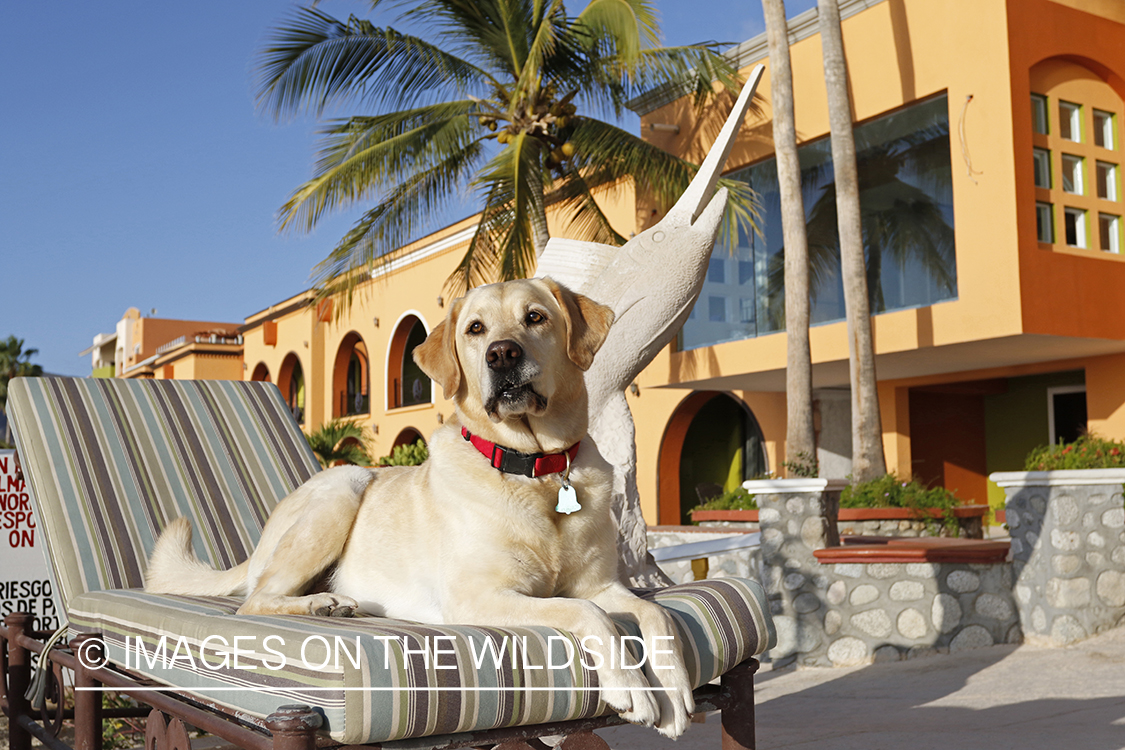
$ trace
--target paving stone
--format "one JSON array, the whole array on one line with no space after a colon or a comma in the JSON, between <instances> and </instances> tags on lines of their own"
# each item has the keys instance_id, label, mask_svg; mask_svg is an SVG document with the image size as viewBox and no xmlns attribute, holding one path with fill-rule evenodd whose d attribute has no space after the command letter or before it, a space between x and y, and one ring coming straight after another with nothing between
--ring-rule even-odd
<instances>
[{"instance_id":1,"label":"paving stone","mask_svg":"<svg viewBox=\"0 0 1125 750\"><path fill-rule=\"evenodd\" d=\"M1105 562L1105 556L1098 552L1088 552L1085 557L1087 563L1091 568L1098 569L1104 566Z\"/></svg>"},{"instance_id":2,"label":"paving stone","mask_svg":"<svg viewBox=\"0 0 1125 750\"><path fill-rule=\"evenodd\" d=\"M1022 604L1026 604L1030 603L1031 595L1031 588L1023 584L1015 586L1015 592L1018 599Z\"/></svg>"},{"instance_id":3,"label":"paving stone","mask_svg":"<svg viewBox=\"0 0 1125 750\"><path fill-rule=\"evenodd\" d=\"M905 573L909 576L932 579L937 577L938 565L931 563L910 563L905 565Z\"/></svg>"},{"instance_id":4,"label":"paving stone","mask_svg":"<svg viewBox=\"0 0 1125 750\"><path fill-rule=\"evenodd\" d=\"M1116 564L1121 565L1125 565L1125 546L1120 546L1115 548L1111 554L1111 560Z\"/></svg>"},{"instance_id":5,"label":"paving stone","mask_svg":"<svg viewBox=\"0 0 1125 750\"><path fill-rule=\"evenodd\" d=\"M797 624L795 618L785 615L775 615L773 619L777 635L777 644L770 654L776 658L786 656L795 652L797 643Z\"/></svg>"},{"instance_id":6,"label":"paving stone","mask_svg":"<svg viewBox=\"0 0 1125 750\"><path fill-rule=\"evenodd\" d=\"M794 600L793 606L796 611L801 614L806 614L814 612L821 607L821 603L819 597L809 592L805 592L797 596Z\"/></svg>"},{"instance_id":7,"label":"paving stone","mask_svg":"<svg viewBox=\"0 0 1125 750\"><path fill-rule=\"evenodd\" d=\"M898 649L892 645L885 645L875 650L873 657L873 663L879 663L894 662L902 660L902 656Z\"/></svg>"},{"instance_id":8,"label":"paving stone","mask_svg":"<svg viewBox=\"0 0 1125 750\"><path fill-rule=\"evenodd\" d=\"M860 639L851 636L838 639L828 647L828 657L834 666L852 666L867 663L868 659L868 652L866 644Z\"/></svg>"},{"instance_id":9,"label":"paving stone","mask_svg":"<svg viewBox=\"0 0 1125 750\"><path fill-rule=\"evenodd\" d=\"M1036 606L1032 612L1031 621L1031 625L1035 632L1040 633L1046 632L1047 624L1045 613L1041 606Z\"/></svg>"},{"instance_id":10,"label":"paving stone","mask_svg":"<svg viewBox=\"0 0 1125 750\"><path fill-rule=\"evenodd\" d=\"M786 529L789 536L793 537L797 536L800 528L796 519L789 518L786 523Z\"/></svg>"},{"instance_id":11,"label":"paving stone","mask_svg":"<svg viewBox=\"0 0 1125 750\"><path fill-rule=\"evenodd\" d=\"M791 591L798 589L804 584L806 580L805 576L799 573L789 573L784 576L783 583L784 588Z\"/></svg>"},{"instance_id":12,"label":"paving stone","mask_svg":"<svg viewBox=\"0 0 1125 750\"><path fill-rule=\"evenodd\" d=\"M1054 555L1052 558L1052 567L1057 575L1070 575L1076 572L1079 568L1081 564L1080 558L1074 555Z\"/></svg>"},{"instance_id":13,"label":"paving stone","mask_svg":"<svg viewBox=\"0 0 1125 750\"><path fill-rule=\"evenodd\" d=\"M887 612L881 609L873 609L857 613L852 616L850 621L852 625L867 634L879 638L890 636L892 629L892 624Z\"/></svg>"},{"instance_id":14,"label":"paving stone","mask_svg":"<svg viewBox=\"0 0 1125 750\"><path fill-rule=\"evenodd\" d=\"M761 524L776 523L781 520L780 512L775 508L764 508L759 511L759 519Z\"/></svg>"},{"instance_id":15,"label":"paving stone","mask_svg":"<svg viewBox=\"0 0 1125 750\"><path fill-rule=\"evenodd\" d=\"M1033 551L1035 548L1038 541L1039 537L1037 533L1033 531L1028 531L1025 535L1025 541L1029 549Z\"/></svg>"},{"instance_id":16,"label":"paving stone","mask_svg":"<svg viewBox=\"0 0 1125 750\"><path fill-rule=\"evenodd\" d=\"M1023 543L1020 539L1013 537L1010 542L1010 546L1013 556L1017 557L1022 554L1023 550Z\"/></svg>"},{"instance_id":17,"label":"paving stone","mask_svg":"<svg viewBox=\"0 0 1125 750\"><path fill-rule=\"evenodd\" d=\"M848 601L854 606L861 606L877 600L880 595L879 589L871 584L861 584L852 591Z\"/></svg>"},{"instance_id":18,"label":"paving stone","mask_svg":"<svg viewBox=\"0 0 1125 750\"><path fill-rule=\"evenodd\" d=\"M802 499L798 496L791 496L786 501L786 508L790 513L799 514L803 511L803 506Z\"/></svg>"},{"instance_id":19,"label":"paving stone","mask_svg":"<svg viewBox=\"0 0 1125 750\"><path fill-rule=\"evenodd\" d=\"M924 587L920 582L912 581L897 581L890 587L890 598L895 601L915 601L923 598L924 594Z\"/></svg>"},{"instance_id":20,"label":"paving stone","mask_svg":"<svg viewBox=\"0 0 1125 750\"><path fill-rule=\"evenodd\" d=\"M911 660L921 658L928 658L939 654L938 650L929 646L916 645L911 647L906 654L906 659Z\"/></svg>"},{"instance_id":21,"label":"paving stone","mask_svg":"<svg viewBox=\"0 0 1125 750\"><path fill-rule=\"evenodd\" d=\"M1008 631L1005 642L1009 644L1020 644L1023 640L1023 633L1020 625L1017 621Z\"/></svg>"},{"instance_id":22,"label":"paving stone","mask_svg":"<svg viewBox=\"0 0 1125 750\"><path fill-rule=\"evenodd\" d=\"M1125 606L1125 573L1111 570L1105 570L1098 576L1095 589L1098 596L1105 604L1114 607L1120 607Z\"/></svg>"},{"instance_id":23,"label":"paving stone","mask_svg":"<svg viewBox=\"0 0 1125 750\"><path fill-rule=\"evenodd\" d=\"M1101 520L1103 525L1111 529L1116 529L1125 527L1125 507L1118 507L1105 511L1102 515Z\"/></svg>"},{"instance_id":24,"label":"paving stone","mask_svg":"<svg viewBox=\"0 0 1125 750\"><path fill-rule=\"evenodd\" d=\"M1086 541L1088 545L1099 548L1105 547L1105 539L1101 534L1095 531L1088 534Z\"/></svg>"},{"instance_id":25,"label":"paving stone","mask_svg":"<svg viewBox=\"0 0 1125 750\"><path fill-rule=\"evenodd\" d=\"M1079 533L1075 531L1066 531L1056 528L1052 528L1050 534L1051 545L1056 549L1062 551L1072 551L1077 550L1082 540Z\"/></svg>"},{"instance_id":26,"label":"paving stone","mask_svg":"<svg viewBox=\"0 0 1125 750\"><path fill-rule=\"evenodd\" d=\"M1006 521L1010 530L1013 530L1017 528L1021 525L1019 513L1014 511L1006 513Z\"/></svg>"},{"instance_id":27,"label":"paving stone","mask_svg":"<svg viewBox=\"0 0 1125 750\"><path fill-rule=\"evenodd\" d=\"M1009 620L1012 616L1012 608L1008 601L1001 597L993 594L986 593L980 595L973 606L979 615L1002 621Z\"/></svg>"},{"instance_id":28,"label":"paving stone","mask_svg":"<svg viewBox=\"0 0 1125 750\"><path fill-rule=\"evenodd\" d=\"M1055 518L1056 522L1062 525L1069 525L1078 519L1079 512L1078 505L1074 498L1069 496L1062 496L1056 498L1054 502Z\"/></svg>"},{"instance_id":29,"label":"paving stone","mask_svg":"<svg viewBox=\"0 0 1125 750\"><path fill-rule=\"evenodd\" d=\"M886 579L896 577L901 574L903 566L900 564L877 563L868 565L868 573L872 578L881 579Z\"/></svg>"},{"instance_id":30,"label":"paving stone","mask_svg":"<svg viewBox=\"0 0 1125 750\"><path fill-rule=\"evenodd\" d=\"M897 619L897 629L902 636L914 640L922 638L927 633L927 624L925 618L917 609L911 608L907 608L900 613Z\"/></svg>"},{"instance_id":31,"label":"paving stone","mask_svg":"<svg viewBox=\"0 0 1125 750\"><path fill-rule=\"evenodd\" d=\"M936 596L931 608L931 621L935 629L941 633L950 633L960 624L962 609L957 599L951 595L942 593Z\"/></svg>"},{"instance_id":32,"label":"paving stone","mask_svg":"<svg viewBox=\"0 0 1125 750\"><path fill-rule=\"evenodd\" d=\"M1065 609L1088 606L1090 600L1090 581L1086 578L1063 579L1059 578L1051 578L1047 583L1045 595L1048 604L1057 609Z\"/></svg>"},{"instance_id":33,"label":"paving stone","mask_svg":"<svg viewBox=\"0 0 1125 750\"><path fill-rule=\"evenodd\" d=\"M1063 615L1055 618L1051 628L1051 637L1054 642L1059 645L1068 645L1084 639L1088 636L1085 628L1079 623L1077 619L1069 615Z\"/></svg>"},{"instance_id":34,"label":"paving stone","mask_svg":"<svg viewBox=\"0 0 1125 750\"><path fill-rule=\"evenodd\" d=\"M781 546L784 540L784 536L780 530L776 528L769 528L762 532L761 541L761 550L764 555L771 555L777 553Z\"/></svg>"},{"instance_id":35,"label":"paving stone","mask_svg":"<svg viewBox=\"0 0 1125 750\"><path fill-rule=\"evenodd\" d=\"M805 519L800 528L800 535L803 542L811 548L818 548L824 546L826 539L826 523L824 518L819 516L810 516Z\"/></svg>"},{"instance_id":36,"label":"paving stone","mask_svg":"<svg viewBox=\"0 0 1125 750\"><path fill-rule=\"evenodd\" d=\"M951 590L958 593L966 593L974 591L978 589L980 585L980 579L976 574L969 571L959 570L955 570L948 575L946 579L946 583Z\"/></svg>"},{"instance_id":37,"label":"paving stone","mask_svg":"<svg viewBox=\"0 0 1125 750\"><path fill-rule=\"evenodd\" d=\"M1047 498L1040 495L1035 495L1030 498L1029 504L1035 513L1041 516L1045 514L1047 507Z\"/></svg>"},{"instance_id":38,"label":"paving stone","mask_svg":"<svg viewBox=\"0 0 1125 750\"><path fill-rule=\"evenodd\" d=\"M862 576L864 566L858 563L848 563L844 564L837 564L835 567L835 573L839 576L850 578L858 578Z\"/></svg>"},{"instance_id":39,"label":"paving stone","mask_svg":"<svg viewBox=\"0 0 1125 750\"><path fill-rule=\"evenodd\" d=\"M1088 512L1083 515L1082 524L1083 528L1090 529L1094 528L1097 524L1097 520L1095 514L1092 512Z\"/></svg>"},{"instance_id":40,"label":"paving stone","mask_svg":"<svg viewBox=\"0 0 1125 750\"><path fill-rule=\"evenodd\" d=\"M825 614L824 628L826 635L834 635L839 629L842 624L842 613L838 610L830 610Z\"/></svg>"},{"instance_id":41,"label":"paving stone","mask_svg":"<svg viewBox=\"0 0 1125 750\"><path fill-rule=\"evenodd\" d=\"M994 645L994 639L987 629L979 625L971 625L964 628L961 632L956 635L950 643L949 649L951 654L966 650L985 647Z\"/></svg>"},{"instance_id":42,"label":"paving stone","mask_svg":"<svg viewBox=\"0 0 1125 750\"><path fill-rule=\"evenodd\" d=\"M842 581L837 580L830 585L827 590L826 597L829 603L833 605L839 605L846 599L846 584Z\"/></svg>"}]
</instances>

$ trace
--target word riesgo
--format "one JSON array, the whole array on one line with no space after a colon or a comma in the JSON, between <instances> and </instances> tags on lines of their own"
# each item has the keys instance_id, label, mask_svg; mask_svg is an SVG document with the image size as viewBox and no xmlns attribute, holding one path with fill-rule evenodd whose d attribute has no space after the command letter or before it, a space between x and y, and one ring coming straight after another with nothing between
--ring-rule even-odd
<instances>
[{"instance_id":1,"label":"word riesgo","mask_svg":"<svg viewBox=\"0 0 1125 750\"><path fill-rule=\"evenodd\" d=\"M382 643L384 669L403 666L406 661L419 656L426 669L458 669L458 653L469 657L478 670L489 656L494 667L519 664L524 669L570 669L576 658L583 668L597 670L608 664L609 668L636 669L643 667L651 658L651 668L661 670L674 669L671 657L657 664L657 656L674 654L672 649L653 648L650 655L642 638L628 635L611 638L608 645L595 635L582 638L576 653L574 642L566 636L549 635L542 651L544 663L530 663L531 651L528 647L528 637L504 636L501 640L465 638L468 652L456 648L457 636L426 636L422 637L357 635L351 640L336 635L331 642L325 636L311 635L300 641L299 664L306 669L321 670L331 665L338 670L346 662L359 669L363 660L363 640L372 640ZM124 643L124 668L147 669L185 667L193 670L204 669L281 670L287 667L290 658L282 651L287 643L281 635L255 636L236 636L229 638L213 634L195 642L182 636L173 642L164 634L154 645L147 645L141 637L126 636ZM100 668L108 662L103 655L95 661L89 653L80 650L79 658L88 668ZM556 641L562 645L566 660L555 660L560 656L552 646ZM655 636L652 641L669 641L673 636Z\"/></svg>"}]
</instances>

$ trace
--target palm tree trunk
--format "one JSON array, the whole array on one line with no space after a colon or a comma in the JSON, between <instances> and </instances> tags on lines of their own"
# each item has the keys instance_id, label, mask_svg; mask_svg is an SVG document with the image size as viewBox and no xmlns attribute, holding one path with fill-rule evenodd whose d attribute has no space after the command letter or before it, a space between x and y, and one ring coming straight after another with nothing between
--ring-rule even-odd
<instances>
[{"instance_id":1,"label":"palm tree trunk","mask_svg":"<svg viewBox=\"0 0 1125 750\"><path fill-rule=\"evenodd\" d=\"M536 261L541 257L546 248L549 237L546 214L542 176L538 171L531 170L529 176L530 187L532 195L536 197L530 217Z\"/></svg>"},{"instance_id":2,"label":"palm tree trunk","mask_svg":"<svg viewBox=\"0 0 1125 750\"><path fill-rule=\"evenodd\" d=\"M881 421L877 391L871 319L865 269L856 159L846 64L843 46L840 16L837 0L818 0L819 18L828 101L832 156L834 165L841 260L849 342L853 453L852 479L856 483L871 480L887 473L882 441Z\"/></svg>"},{"instance_id":3,"label":"palm tree trunk","mask_svg":"<svg viewBox=\"0 0 1125 750\"><path fill-rule=\"evenodd\" d=\"M816 452L812 400L811 355L809 336L810 305L808 252L805 217L796 139L793 90L784 0L763 0L769 50L773 127L784 239L785 314L787 339L787 368L786 372L787 418L786 452L789 464L804 464L810 469L815 467Z\"/></svg>"}]
</instances>

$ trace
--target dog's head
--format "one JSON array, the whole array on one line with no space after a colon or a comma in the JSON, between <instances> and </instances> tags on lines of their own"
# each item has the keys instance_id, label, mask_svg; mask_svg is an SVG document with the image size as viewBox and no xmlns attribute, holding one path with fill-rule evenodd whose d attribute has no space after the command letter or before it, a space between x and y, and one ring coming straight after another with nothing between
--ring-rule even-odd
<instances>
[{"instance_id":1,"label":"dog's head","mask_svg":"<svg viewBox=\"0 0 1125 750\"><path fill-rule=\"evenodd\" d=\"M451 305L446 319L436 326L414 353L415 361L461 409L471 414L478 410L493 422L545 414L558 399L572 405L577 393L585 394L581 373L589 368L613 321L613 311L548 279L528 279L477 287Z\"/></svg>"}]
</instances>

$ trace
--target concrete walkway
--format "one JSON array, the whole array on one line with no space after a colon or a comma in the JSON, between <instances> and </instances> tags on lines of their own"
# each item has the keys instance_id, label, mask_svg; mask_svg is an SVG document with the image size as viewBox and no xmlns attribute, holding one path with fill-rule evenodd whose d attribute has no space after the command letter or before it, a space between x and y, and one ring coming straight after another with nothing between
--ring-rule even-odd
<instances>
[{"instance_id":1,"label":"concrete walkway","mask_svg":"<svg viewBox=\"0 0 1125 750\"><path fill-rule=\"evenodd\" d=\"M827 750L878 750L900 748L915 750L1122 750L1125 746L1125 628L1119 628L1068 648L1052 649L1023 646L999 646L948 655L857 668L763 671L756 680L758 748L815 748ZM598 731L615 750L718 750L721 744L718 714L693 727L677 742L664 739L651 730L627 725Z\"/></svg>"}]
</instances>

